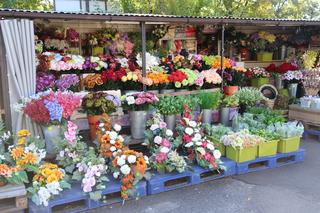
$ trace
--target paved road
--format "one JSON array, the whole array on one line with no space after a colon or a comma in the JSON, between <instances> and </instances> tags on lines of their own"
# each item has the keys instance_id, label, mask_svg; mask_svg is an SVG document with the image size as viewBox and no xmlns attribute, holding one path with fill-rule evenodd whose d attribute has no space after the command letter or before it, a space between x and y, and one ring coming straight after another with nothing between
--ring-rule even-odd
<instances>
[{"instance_id":1,"label":"paved road","mask_svg":"<svg viewBox=\"0 0 320 213\"><path fill-rule=\"evenodd\" d=\"M116 205L105 207L90 211L90 213L98 213L102 212L115 213L121 213L125 212L136 213L214 213L214 212L221 213L316 213L320 212L320 142L310 139L303 141L302 147L306 149L306 153L305 162L284 167L253 173L226 178L209 182L194 186L142 198L138 200L126 202L124 206Z\"/></svg>"}]
</instances>

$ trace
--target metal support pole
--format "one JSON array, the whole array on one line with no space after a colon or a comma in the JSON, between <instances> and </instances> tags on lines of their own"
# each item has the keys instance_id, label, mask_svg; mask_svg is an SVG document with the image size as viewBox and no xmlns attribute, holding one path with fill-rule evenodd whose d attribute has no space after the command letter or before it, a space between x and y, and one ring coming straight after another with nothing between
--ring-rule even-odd
<instances>
[{"instance_id":1,"label":"metal support pole","mask_svg":"<svg viewBox=\"0 0 320 213\"><path fill-rule=\"evenodd\" d=\"M220 52L221 59L221 76L223 80L224 72L224 44L225 30L225 26L226 25L222 24L221 33L221 54ZM221 90L223 91L224 83L222 80L221 86Z\"/></svg>"},{"instance_id":2,"label":"metal support pole","mask_svg":"<svg viewBox=\"0 0 320 213\"><path fill-rule=\"evenodd\" d=\"M146 35L145 22L140 22L141 34L142 51L141 55L142 59L142 76L145 77L146 77ZM146 85L143 85L143 91L146 91Z\"/></svg>"}]
</instances>

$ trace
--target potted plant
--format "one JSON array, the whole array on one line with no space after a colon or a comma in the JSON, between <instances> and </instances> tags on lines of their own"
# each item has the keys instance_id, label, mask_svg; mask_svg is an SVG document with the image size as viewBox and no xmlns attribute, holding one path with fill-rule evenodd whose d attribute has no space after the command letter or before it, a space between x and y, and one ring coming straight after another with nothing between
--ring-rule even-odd
<instances>
[{"instance_id":1,"label":"potted plant","mask_svg":"<svg viewBox=\"0 0 320 213\"><path fill-rule=\"evenodd\" d=\"M264 140L263 142L258 145L258 157L263 157L276 155L277 151L278 144L280 137L276 132L270 132L265 129L254 129L250 131L252 134L257 135L263 138Z\"/></svg>"},{"instance_id":2,"label":"potted plant","mask_svg":"<svg viewBox=\"0 0 320 213\"><path fill-rule=\"evenodd\" d=\"M147 116L147 112L150 107L158 102L160 100L153 93L149 92L138 92L140 93L135 93L127 95L122 96L121 98L124 109L128 110L129 112L130 121L131 135L133 139L143 139L144 137L144 133L146 125Z\"/></svg>"},{"instance_id":3,"label":"potted plant","mask_svg":"<svg viewBox=\"0 0 320 213\"><path fill-rule=\"evenodd\" d=\"M246 75L247 69L240 67L233 67L231 68L227 68L223 74L223 80L225 85L223 89L226 96L230 96L232 95L238 90L239 86L241 87L245 85L246 83Z\"/></svg>"},{"instance_id":4,"label":"potted plant","mask_svg":"<svg viewBox=\"0 0 320 213\"><path fill-rule=\"evenodd\" d=\"M294 122L282 123L276 123L269 126L268 126L267 130L271 132L275 132L279 134L281 139L280 140L278 144L278 147L277 151L280 153L285 153L294 152L298 150L300 146L300 142L302 135L304 131L304 128L302 124L297 122L298 121L292 121Z\"/></svg>"},{"instance_id":5,"label":"potted plant","mask_svg":"<svg viewBox=\"0 0 320 213\"><path fill-rule=\"evenodd\" d=\"M263 68L257 67L253 67L255 68L251 68L246 72L246 76L250 78L251 78L251 86L260 88L262 85L270 83L269 82L270 73L268 72Z\"/></svg>"},{"instance_id":6,"label":"potted plant","mask_svg":"<svg viewBox=\"0 0 320 213\"><path fill-rule=\"evenodd\" d=\"M222 104L222 106L220 112L220 123L221 123L226 126L228 126L230 122L231 118L230 117L230 110L231 108L235 108L239 106L239 98L237 96L233 95L231 96L227 96L223 99Z\"/></svg>"},{"instance_id":7,"label":"potted plant","mask_svg":"<svg viewBox=\"0 0 320 213\"><path fill-rule=\"evenodd\" d=\"M226 146L226 157L239 163L247 161L253 160L256 158L257 154L257 148L259 144L263 142L263 138L259 136L254 135L250 134L248 130L241 130L241 131L233 133L226 135L221 138L221 142Z\"/></svg>"},{"instance_id":8,"label":"potted plant","mask_svg":"<svg viewBox=\"0 0 320 213\"><path fill-rule=\"evenodd\" d=\"M212 117L213 109L217 109L220 105L222 97L222 95L220 91L215 91L217 92L205 92L199 93L198 97L200 100L199 104L202 111L202 123L206 123L211 124L212 120Z\"/></svg>"},{"instance_id":9,"label":"potted plant","mask_svg":"<svg viewBox=\"0 0 320 213\"><path fill-rule=\"evenodd\" d=\"M251 107L255 106L258 102L262 100L262 95L260 91L258 89L254 88L242 88L234 94L239 99L240 109L239 111L241 114L245 112L247 107Z\"/></svg>"},{"instance_id":10,"label":"potted plant","mask_svg":"<svg viewBox=\"0 0 320 213\"><path fill-rule=\"evenodd\" d=\"M26 99L27 101L23 102L21 110L33 121L41 125L46 143L46 148L48 156L54 155L54 138L61 136L61 128L70 118L73 113L81 104L81 98L73 93L71 92L59 92L47 91L45 92L39 93L28 99Z\"/></svg>"},{"instance_id":11,"label":"potted plant","mask_svg":"<svg viewBox=\"0 0 320 213\"><path fill-rule=\"evenodd\" d=\"M108 118L108 115L115 111L119 101L115 97L104 92L91 92L84 96L82 102L82 107L83 111L87 113L87 116L90 129L90 136L93 141L97 136L98 124L100 120Z\"/></svg>"},{"instance_id":12,"label":"potted plant","mask_svg":"<svg viewBox=\"0 0 320 213\"><path fill-rule=\"evenodd\" d=\"M222 156L225 156L226 154L226 148L224 144L220 142L221 137L230 133L232 133L232 131L230 127L227 127L220 124L218 125L213 125L205 124L204 127L204 132L207 138L217 146L220 151Z\"/></svg>"},{"instance_id":13,"label":"potted plant","mask_svg":"<svg viewBox=\"0 0 320 213\"><path fill-rule=\"evenodd\" d=\"M166 122L167 126L167 128L171 130L175 130L176 123L176 119L177 115L182 113L181 98L174 96L163 96L159 98L159 102L157 103L156 107L160 114L164 116L164 121Z\"/></svg>"}]
</instances>

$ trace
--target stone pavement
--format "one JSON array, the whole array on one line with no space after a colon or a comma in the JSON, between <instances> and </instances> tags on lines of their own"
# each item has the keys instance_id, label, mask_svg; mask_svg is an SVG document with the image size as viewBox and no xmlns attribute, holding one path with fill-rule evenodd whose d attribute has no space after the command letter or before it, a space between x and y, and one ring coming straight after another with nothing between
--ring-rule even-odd
<instances>
[{"instance_id":1,"label":"stone pavement","mask_svg":"<svg viewBox=\"0 0 320 213\"><path fill-rule=\"evenodd\" d=\"M115 213L181 213L258 213L316 213L320 212L320 142L310 139L302 141L302 147L306 149L305 162L268 170L230 177L180 189L155 195L145 197L138 200L130 201L126 202L124 206L118 204L89 211L91 213L98 213L102 212Z\"/></svg>"}]
</instances>

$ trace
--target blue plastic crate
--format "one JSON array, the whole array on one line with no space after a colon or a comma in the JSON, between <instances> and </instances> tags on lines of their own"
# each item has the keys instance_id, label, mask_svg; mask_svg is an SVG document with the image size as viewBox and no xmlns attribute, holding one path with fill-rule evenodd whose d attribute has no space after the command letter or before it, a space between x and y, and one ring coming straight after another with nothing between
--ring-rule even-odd
<instances>
[{"instance_id":1,"label":"blue plastic crate","mask_svg":"<svg viewBox=\"0 0 320 213\"><path fill-rule=\"evenodd\" d=\"M242 174L259 171L271 168L274 168L276 165L276 160L275 156L270 156L258 158L254 160L238 163L236 165L236 174Z\"/></svg>"},{"instance_id":2,"label":"blue plastic crate","mask_svg":"<svg viewBox=\"0 0 320 213\"><path fill-rule=\"evenodd\" d=\"M155 194L180 188L181 188L195 184L195 179L194 181L193 173L189 171L185 171L187 172L179 173L175 172L173 173L169 173L163 174L155 173L150 180L147 181L147 191L148 195Z\"/></svg>"},{"instance_id":3,"label":"blue plastic crate","mask_svg":"<svg viewBox=\"0 0 320 213\"><path fill-rule=\"evenodd\" d=\"M305 150L303 149L301 149L296 152L286 153L278 153L275 157L275 161L276 167L284 166L287 165L302 162L304 161L305 154Z\"/></svg>"},{"instance_id":4,"label":"blue plastic crate","mask_svg":"<svg viewBox=\"0 0 320 213\"><path fill-rule=\"evenodd\" d=\"M220 159L223 161L223 165L225 168L225 170L220 170L220 173L218 173L215 169L214 171L207 169L205 169L199 166L193 166L194 183L200 183L217 179L222 178L228 176L234 175L236 172L236 163L232 160L225 158Z\"/></svg>"},{"instance_id":5,"label":"blue plastic crate","mask_svg":"<svg viewBox=\"0 0 320 213\"><path fill-rule=\"evenodd\" d=\"M51 213L55 212L60 213L73 213L78 212L85 211L89 209L89 203L88 196L84 193L83 192L79 183L78 184L74 184L71 189L69 189L65 190L51 200L49 201L49 205L45 207L46 206L38 206L34 204L30 199L29 201L29 213Z\"/></svg>"},{"instance_id":6,"label":"blue plastic crate","mask_svg":"<svg viewBox=\"0 0 320 213\"><path fill-rule=\"evenodd\" d=\"M102 199L98 201L91 200L89 201L89 205L90 209L97 208L102 206L111 205L117 203L119 203L123 201L121 197L121 185L119 180L116 180L112 177L108 179L110 180L106 185L106 189L103 190L102 195L106 197L105 199ZM147 195L147 185L146 181L140 181L136 186L137 197L142 197Z\"/></svg>"},{"instance_id":7,"label":"blue plastic crate","mask_svg":"<svg viewBox=\"0 0 320 213\"><path fill-rule=\"evenodd\" d=\"M303 134L303 138L305 138L305 139L309 137L310 135L314 136L318 136L317 137L320 142L320 130L310 129L305 129L304 133Z\"/></svg>"}]
</instances>

